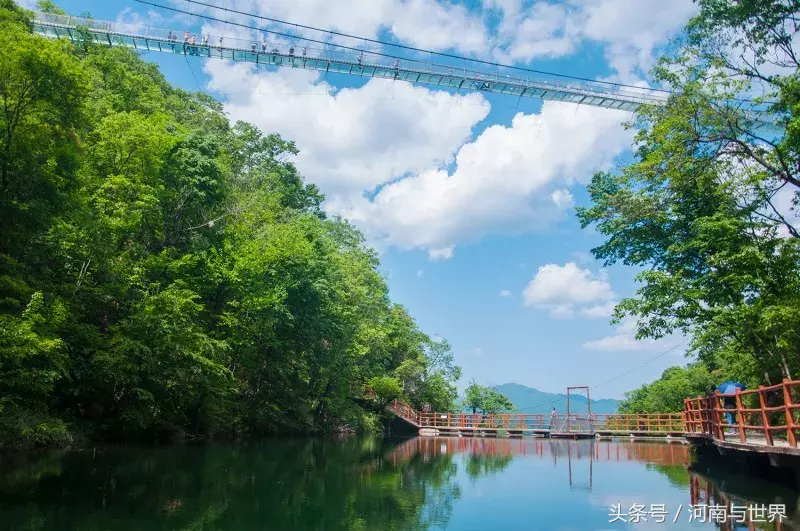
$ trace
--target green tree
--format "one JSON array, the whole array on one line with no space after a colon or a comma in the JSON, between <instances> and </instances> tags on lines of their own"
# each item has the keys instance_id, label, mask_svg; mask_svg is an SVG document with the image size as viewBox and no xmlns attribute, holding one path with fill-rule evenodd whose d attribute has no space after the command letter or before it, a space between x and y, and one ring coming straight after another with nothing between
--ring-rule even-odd
<instances>
[{"instance_id":1,"label":"green tree","mask_svg":"<svg viewBox=\"0 0 800 531\"><path fill-rule=\"evenodd\" d=\"M681 367L672 367L665 370L660 378L633 391L626 393L618 408L620 413L657 413L680 412L684 410L684 399L688 397L704 396L718 380L703 364L695 363L685 368Z\"/></svg>"},{"instance_id":2,"label":"green tree","mask_svg":"<svg viewBox=\"0 0 800 531\"><path fill-rule=\"evenodd\" d=\"M583 227L593 225L608 239L592 252L608 265L619 262L642 268L636 295L623 301L616 309L615 322L627 315L637 318L639 338L658 338L677 331L692 337L690 348L711 371L725 370L732 364L747 371L746 379L769 383L795 374L800 366L800 237L790 220L791 208L796 208L798 185L797 144L796 87L798 65L792 44L787 38L799 8L797 2L730 2L700 0L701 13L690 23L681 48L663 59L654 71L656 79L675 91L665 107L643 109L635 121L637 150L633 161L616 172L596 173L589 187L592 205L577 212ZM775 136L762 128L764 118L776 121L787 133ZM795 207L779 208L778 193L794 194ZM758 87L766 95L743 105L742 99ZM772 68L779 72L767 75L763 70Z\"/></svg>"},{"instance_id":3,"label":"green tree","mask_svg":"<svg viewBox=\"0 0 800 531\"><path fill-rule=\"evenodd\" d=\"M515 410L515 406L506 396L491 388L478 384L474 379L465 390L463 404L467 408L472 410L473 415L479 410L483 413L495 413Z\"/></svg>"},{"instance_id":4,"label":"green tree","mask_svg":"<svg viewBox=\"0 0 800 531\"><path fill-rule=\"evenodd\" d=\"M74 434L94 438L142 438L328 431L340 428L378 430L381 406L395 397L445 410L453 407L459 373L448 344L428 337L404 308L391 302L376 252L366 244L364 236L345 220L327 217L321 208L324 198L290 161L299 151L292 142L243 122L230 125L218 101L171 87L154 65L143 62L132 50L34 37L28 14L7 0L0 2L0 157L0 445L65 442ZM364 390L372 386L380 403L365 401Z\"/></svg>"}]
</instances>

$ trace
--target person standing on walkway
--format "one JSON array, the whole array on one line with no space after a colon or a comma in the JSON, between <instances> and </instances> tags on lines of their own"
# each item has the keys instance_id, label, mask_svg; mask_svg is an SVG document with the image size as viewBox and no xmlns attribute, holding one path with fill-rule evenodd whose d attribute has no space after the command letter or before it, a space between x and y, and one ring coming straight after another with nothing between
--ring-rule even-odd
<instances>
[{"instance_id":1,"label":"person standing on walkway","mask_svg":"<svg viewBox=\"0 0 800 531\"><path fill-rule=\"evenodd\" d=\"M556 409L554 406L551 411L549 426L549 428L552 432L552 430L556 421L557 414Z\"/></svg>"},{"instance_id":2,"label":"person standing on walkway","mask_svg":"<svg viewBox=\"0 0 800 531\"><path fill-rule=\"evenodd\" d=\"M725 414L729 430L729 433L735 433L737 424L736 417L737 404L736 399L737 392L740 392L746 388L743 384L737 381L728 380L720 384L718 388L719 393L723 395L723 406L726 411Z\"/></svg>"}]
</instances>

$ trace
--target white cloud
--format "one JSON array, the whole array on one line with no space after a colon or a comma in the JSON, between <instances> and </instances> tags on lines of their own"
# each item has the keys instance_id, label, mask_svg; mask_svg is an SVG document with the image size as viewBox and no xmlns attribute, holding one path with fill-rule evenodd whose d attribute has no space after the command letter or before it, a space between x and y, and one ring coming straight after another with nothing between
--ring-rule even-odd
<instances>
[{"instance_id":1,"label":"white cloud","mask_svg":"<svg viewBox=\"0 0 800 531\"><path fill-rule=\"evenodd\" d=\"M573 206L574 202L574 196L566 189L557 189L551 194L551 198L554 203L559 207L564 208L569 208Z\"/></svg>"},{"instance_id":2,"label":"white cloud","mask_svg":"<svg viewBox=\"0 0 800 531\"><path fill-rule=\"evenodd\" d=\"M550 316L556 318L570 318L574 315L573 306L570 304L561 304L551 308L550 312Z\"/></svg>"},{"instance_id":3,"label":"white cloud","mask_svg":"<svg viewBox=\"0 0 800 531\"><path fill-rule=\"evenodd\" d=\"M454 255L455 245L451 245L446 247L430 249L428 251L428 256L430 261L445 261L451 259Z\"/></svg>"},{"instance_id":4,"label":"white cloud","mask_svg":"<svg viewBox=\"0 0 800 531\"><path fill-rule=\"evenodd\" d=\"M582 309L581 312L584 315L591 318L596 318L609 317L612 315L616 305L618 304L617 301L612 300L600 305L596 305Z\"/></svg>"},{"instance_id":5,"label":"white cloud","mask_svg":"<svg viewBox=\"0 0 800 531\"><path fill-rule=\"evenodd\" d=\"M204 68L210 76L209 87L223 94L227 101L225 107L232 119L250 121L265 131L276 132L296 142L301 151L296 160L298 168L327 194L336 211L346 207L352 198L360 198L363 192L408 174L447 164L470 134L472 128L489 114L489 106L483 96L476 93L461 97L404 83L372 79L360 88L335 89L314 72L299 70L257 71L255 65L208 60Z\"/></svg>"},{"instance_id":6,"label":"white cloud","mask_svg":"<svg viewBox=\"0 0 800 531\"><path fill-rule=\"evenodd\" d=\"M587 180L594 170L611 166L613 159L630 146L631 136L619 123L628 115L624 112L591 108L546 101L540 114L516 114L510 126L496 125L487 128L473 141L462 146L457 153L455 168L452 172L435 167L385 186L371 199L360 196L352 198L349 206L336 200L329 203L330 209L356 222L372 239L402 248L433 247L469 240L475 240L490 232L521 233L543 228L564 216L564 208L571 203L570 195L563 186Z\"/></svg>"},{"instance_id":7,"label":"white cloud","mask_svg":"<svg viewBox=\"0 0 800 531\"><path fill-rule=\"evenodd\" d=\"M499 297L509 297L512 295L510 291L505 289L501 291L500 290Z\"/></svg>"},{"instance_id":8,"label":"white cloud","mask_svg":"<svg viewBox=\"0 0 800 531\"><path fill-rule=\"evenodd\" d=\"M120 27L119 25L129 24L132 26L157 26L163 23L164 19L161 14L153 10L149 10L143 14L137 11L135 11L130 7L126 7L117 15L116 20L120 31L125 31L124 27ZM138 28L131 28L131 33L136 32Z\"/></svg>"},{"instance_id":9,"label":"white cloud","mask_svg":"<svg viewBox=\"0 0 800 531\"><path fill-rule=\"evenodd\" d=\"M499 28L500 46L495 53L499 59L512 60L527 60L538 57L559 57L567 55L575 50L580 40L580 27L572 9L566 4L553 4L545 2L535 2L526 10L522 10L520 5L513 2L504 2L504 16Z\"/></svg>"},{"instance_id":10,"label":"white cloud","mask_svg":"<svg viewBox=\"0 0 800 531\"><path fill-rule=\"evenodd\" d=\"M615 78L634 81L639 70L647 70L652 66L655 49L665 44L671 36L681 29L697 9L692 0L673 0L669 2L658 0L569 0L560 3L541 1L530 3L524 0L494 0L492 4L501 13L502 19L499 25L498 44L494 55L499 59L525 61L539 57L562 57L574 53L587 41L603 44L606 58L618 74Z\"/></svg>"},{"instance_id":11,"label":"white cloud","mask_svg":"<svg viewBox=\"0 0 800 531\"><path fill-rule=\"evenodd\" d=\"M609 335L597 340L588 341L583 344L584 349L604 351L642 351L665 350L677 347L682 341L680 337L672 336L657 340L651 339L646 339L638 340L635 338L636 330L636 324L634 319L626 318L620 324L612 335Z\"/></svg>"},{"instance_id":12,"label":"white cloud","mask_svg":"<svg viewBox=\"0 0 800 531\"><path fill-rule=\"evenodd\" d=\"M603 274L595 275L587 269L582 269L573 262L569 262L562 266L552 264L542 265L523 291L523 299L526 306L550 309L553 316L563 317L572 316L573 305L612 300L615 296L611 286Z\"/></svg>"},{"instance_id":13,"label":"white cloud","mask_svg":"<svg viewBox=\"0 0 800 531\"><path fill-rule=\"evenodd\" d=\"M482 94L456 95L399 82L370 79L362 87L337 89L318 73L299 70L260 71L253 65L209 60L205 65L210 87L226 99L225 109L233 119L243 119L295 141L301 151L295 161L300 171L326 194L325 210L354 221L377 247L429 249L430 259L447 259L449 246L479 239L490 233L523 233L545 229L565 217L575 201L570 187L586 181L594 170L608 168L631 144L631 134L620 125L629 113L546 101L539 114L517 114L509 125L492 125L471 139L474 129L489 115L489 104ZM645 13L651 27L645 27L632 15L612 12L616 9L641 10L670 11L649 0L568 0L561 4L515 0L492 0L502 16L495 36L485 37L486 27L477 14L455 4L430 0L377 0L354 10L345 7L345 0L306 0L297 2L232 0L233 8L367 36L380 36L387 30L406 43L421 44L410 39L428 39L426 46L445 48L458 41L477 54L487 38L517 50L511 43L537 48L528 54L569 55L586 39L604 43L623 42L628 30L633 46L650 51L666 28L685 15L685 0L677 0L679 15ZM626 30L602 27L611 23L628 24ZM410 31L415 23L432 31ZM649 40L640 35L652 30L657 34Z\"/></svg>"},{"instance_id":14,"label":"white cloud","mask_svg":"<svg viewBox=\"0 0 800 531\"><path fill-rule=\"evenodd\" d=\"M207 68L212 76L211 87L229 94L229 102L226 108L235 119L249 119L267 131L276 131L297 142L302 150L297 162L299 168L329 193L360 192L411 172L420 171L430 166L447 163L469 134L472 127L487 115L488 105L480 94L461 97L400 83L371 80L361 88L336 91L315 74L303 71L283 71L257 74L249 65L225 65L209 62Z\"/></svg>"},{"instance_id":15,"label":"white cloud","mask_svg":"<svg viewBox=\"0 0 800 531\"><path fill-rule=\"evenodd\" d=\"M422 48L430 48L438 50L451 49L464 53L484 53L489 50L490 40L479 12L471 12L462 5L434 0L372 0L368 2L359 2L356 8L351 0L244 0L228 0L224 6L238 11L350 34L372 39L384 38L386 33L407 44ZM231 15L219 10L194 6L192 11L200 11L218 17L249 25L254 25L266 29L276 25L262 19ZM319 33L297 27L298 33L320 38ZM348 39L339 39L350 46L362 46L366 43ZM183 5L183 0L173 0L174 4ZM286 26L278 26L281 31L286 31Z\"/></svg>"},{"instance_id":16,"label":"white cloud","mask_svg":"<svg viewBox=\"0 0 800 531\"><path fill-rule=\"evenodd\" d=\"M391 33L400 40L424 49L442 50L453 49L461 52L482 54L488 52L490 41L486 29L480 17L470 13L463 5L433 0L394 1L389 16Z\"/></svg>"}]
</instances>

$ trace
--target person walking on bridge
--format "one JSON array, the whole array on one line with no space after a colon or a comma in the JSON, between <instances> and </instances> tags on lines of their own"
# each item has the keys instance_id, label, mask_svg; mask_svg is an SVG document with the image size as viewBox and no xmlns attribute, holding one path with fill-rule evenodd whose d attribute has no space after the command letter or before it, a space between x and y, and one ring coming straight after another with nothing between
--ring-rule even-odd
<instances>
[{"instance_id":1,"label":"person walking on bridge","mask_svg":"<svg viewBox=\"0 0 800 531\"><path fill-rule=\"evenodd\" d=\"M549 428L552 432L555 423L556 421L557 414L556 409L554 406L551 411L549 424Z\"/></svg>"},{"instance_id":2,"label":"person walking on bridge","mask_svg":"<svg viewBox=\"0 0 800 531\"><path fill-rule=\"evenodd\" d=\"M723 404L726 411L725 414L730 434L736 433L736 426L737 424L735 412L737 408L736 397L737 391L745 390L745 386L741 383L737 381L729 381L731 380L721 383L718 389L723 396Z\"/></svg>"}]
</instances>

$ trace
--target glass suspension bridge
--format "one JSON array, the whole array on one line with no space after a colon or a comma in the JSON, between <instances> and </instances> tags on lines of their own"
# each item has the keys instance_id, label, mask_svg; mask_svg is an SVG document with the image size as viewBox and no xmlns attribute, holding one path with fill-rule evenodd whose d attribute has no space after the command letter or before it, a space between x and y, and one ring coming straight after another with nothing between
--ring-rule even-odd
<instances>
[{"instance_id":1,"label":"glass suspension bridge","mask_svg":"<svg viewBox=\"0 0 800 531\"><path fill-rule=\"evenodd\" d=\"M300 37L301 45L286 39L264 40L241 39L222 35L203 34L198 38L188 33L179 34L175 31L119 22L104 21L88 18L37 12L32 26L37 34L50 38L67 38L75 42L91 41L98 44L180 55L231 60L276 67L293 68L402 81L443 88L491 93L515 97L557 101L634 112L643 106L664 106L670 94L662 90L580 80L548 79L544 73L531 76L507 75L485 69L467 68L467 58L463 67L406 57L400 58L385 54L342 47L335 44L322 44ZM775 130L774 120L761 111L751 110L747 116L764 127Z\"/></svg>"}]
</instances>

